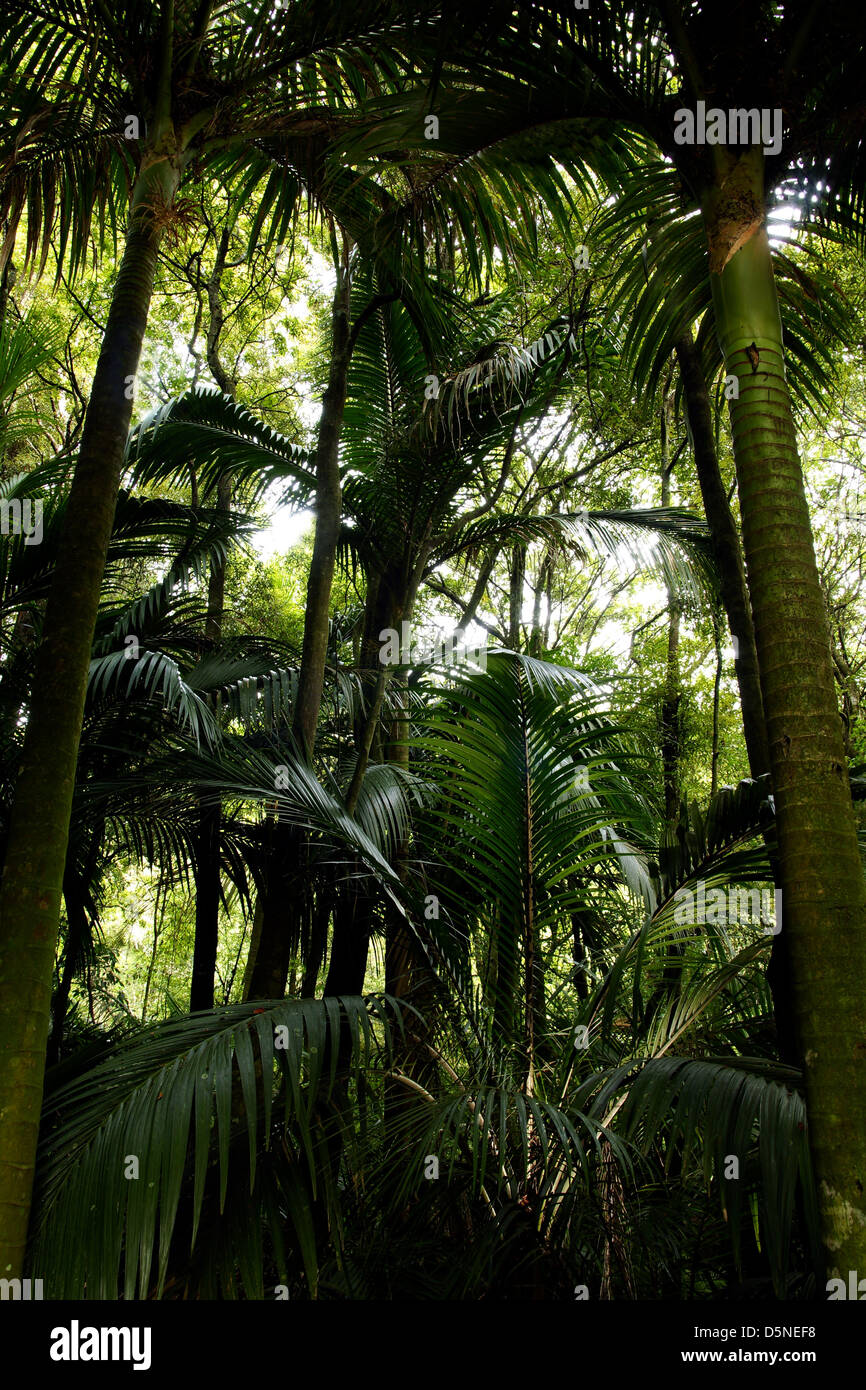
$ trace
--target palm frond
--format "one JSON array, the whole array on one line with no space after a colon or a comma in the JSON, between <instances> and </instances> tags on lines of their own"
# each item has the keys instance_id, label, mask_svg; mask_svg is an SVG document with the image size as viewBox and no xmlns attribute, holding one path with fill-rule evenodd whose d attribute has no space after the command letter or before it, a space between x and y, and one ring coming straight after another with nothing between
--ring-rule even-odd
<instances>
[{"instance_id":1,"label":"palm frond","mask_svg":"<svg viewBox=\"0 0 866 1390\"><path fill-rule=\"evenodd\" d=\"M324 1179L323 1157L315 1119L334 1091L341 1037L349 1030L352 1068L371 1067L387 1043L393 1007L388 999L341 999L256 1001L170 1020L146 1029L118 1047L84 1075L51 1092L45 1106L46 1129L40 1146L34 1259L56 1297L125 1299L163 1293L172 1253L181 1241L194 1248L207 1192L224 1212L231 1169L240 1163L251 1193L255 1188L259 1154L275 1141L291 1144L315 1194ZM316 1281L316 1255L309 1213L289 1207L289 1215L313 1289Z\"/></svg>"},{"instance_id":2,"label":"palm frond","mask_svg":"<svg viewBox=\"0 0 866 1390\"><path fill-rule=\"evenodd\" d=\"M213 486L221 474L230 470L235 481L253 501L275 482L285 483L284 501L307 502L315 493L315 455L303 450L229 397L216 390L199 386L149 413L131 432L127 447L127 462L137 483L188 484L192 469L204 487Z\"/></svg>"}]
</instances>

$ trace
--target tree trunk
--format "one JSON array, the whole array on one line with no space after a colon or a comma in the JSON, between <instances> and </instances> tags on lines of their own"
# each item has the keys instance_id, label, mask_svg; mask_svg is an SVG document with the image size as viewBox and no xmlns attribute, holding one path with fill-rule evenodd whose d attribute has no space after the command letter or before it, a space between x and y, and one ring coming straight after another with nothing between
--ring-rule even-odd
<instances>
[{"instance_id":1,"label":"tree trunk","mask_svg":"<svg viewBox=\"0 0 866 1390\"><path fill-rule=\"evenodd\" d=\"M204 795L199 803L199 828L196 843L195 865L196 909L194 953L190 1000L190 1011L212 1009L219 939L219 913L221 894L221 800L214 803ZM213 271L207 283L209 318L206 340L206 361L221 391L234 398L237 382L224 368L219 355L220 339L224 322L221 294L221 284L229 246L229 232L225 228L219 241ZM222 554L210 561L205 638L210 647L217 647L222 639L225 603L226 560ZM230 472L222 472L217 479L216 511L225 514L231 509L232 481Z\"/></svg>"},{"instance_id":2,"label":"tree trunk","mask_svg":"<svg viewBox=\"0 0 866 1390\"><path fill-rule=\"evenodd\" d=\"M331 913L332 895L330 888L322 887L317 895L312 921L307 953L305 959L301 990L301 998L312 998L316 996L319 976L327 948L328 927Z\"/></svg>"},{"instance_id":3,"label":"tree trunk","mask_svg":"<svg viewBox=\"0 0 866 1390\"><path fill-rule=\"evenodd\" d=\"M339 446L345 407L348 369L351 355L350 312L350 280L347 251L343 264L338 267L332 314L332 347L328 383L323 400L316 455L317 480L315 537L307 590L306 609L297 705L292 728L303 754L311 760L322 696L329 629L330 601L341 519L341 484L339 466Z\"/></svg>"},{"instance_id":4,"label":"tree trunk","mask_svg":"<svg viewBox=\"0 0 866 1390\"><path fill-rule=\"evenodd\" d=\"M82 958L89 932L89 924L81 884L65 879L64 884L64 896L67 919L67 935L60 979L52 1000L52 1025L46 1053L46 1063L50 1066L59 1063L65 1022L68 1011L72 982Z\"/></svg>"},{"instance_id":5,"label":"tree trunk","mask_svg":"<svg viewBox=\"0 0 866 1390\"><path fill-rule=\"evenodd\" d=\"M589 978L588 974L589 952L596 944L595 920L594 915L589 908L584 907L573 910L571 914L573 941L573 959L574 969L573 976L576 994L582 1002L589 998Z\"/></svg>"},{"instance_id":6,"label":"tree trunk","mask_svg":"<svg viewBox=\"0 0 866 1390\"><path fill-rule=\"evenodd\" d=\"M335 903L333 942L324 990L325 996L362 994L363 990L373 918L373 900L362 879L360 883L349 883L340 895L345 901Z\"/></svg>"},{"instance_id":7,"label":"tree trunk","mask_svg":"<svg viewBox=\"0 0 866 1390\"><path fill-rule=\"evenodd\" d=\"M680 629L682 604L670 595L669 604L668 644L666 659L665 684L661 712L661 748L663 767L663 781L665 821L669 827L678 821L680 803L680 771L681 749L680 725L681 717L680 708L682 697L679 662Z\"/></svg>"},{"instance_id":8,"label":"tree trunk","mask_svg":"<svg viewBox=\"0 0 866 1390\"><path fill-rule=\"evenodd\" d=\"M833 662L842 704L841 714L843 725L843 738L846 757L850 759L853 755L852 735L860 712L860 692L857 678L850 665L841 624L834 630L831 625L831 635Z\"/></svg>"},{"instance_id":9,"label":"tree trunk","mask_svg":"<svg viewBox=\"0 0 866 1390\"><path fill-rule=\"evenodd\" d=\"M346 400L348 369L351 357L349 248L337 270L337 279L332 308L332 344L328 384L323 398L316 455L317 478L315 539L308 581L304 631L297 700L292 729L302 756L311 760L321 703L330 623L330 602L341 519L342 494L339 466L339 446ZM251 975L252 997L277 998L283 995L297 929L290 917L304 888L301 867L303 836L295 827L278 824L274 839L259 947Z\"/></svg>"},{"instance_id":10,"label":"tree trunk","mask_svg":"<svg viewBox=\"0 0 866 1390\"><path fill-rule=\"evenodd\" d=\"M94 379L46 613L11 824L0 898L0 1120L4 1137L0 1165L0 1273L10 1278L20 1275L25 1249L41 1103L52 983L69 824L92 641L132 407L132 392L151 300L163 221L153 216L148 203L170 206L180 178L173 132L167 130L155 154L145 156L135 192L129 230Z\"/></svg>"},{"instance_id":11,"label":"tree trunk","mask_svg":"<svg viewBox=\"0 0 866 1390\"><path fill-rule=\"evenodd\" d=\"M828 627L817 567L785 373L780 315L764 216L763 155L756 146L741 157L725 181L708 190L703 202L717 329L728 373L737 376L738 394L730 404L746 560L775 795L783 921L789 947L796 1023L804 1065L810 1142L815 1167L828 1273L836 1278L866 1267L866 1093L862 1083L866 1038L866 894L834 686Z\"/></svg>"},{"instance_id":12,"label":"tree trunk","mask_svg":"<svg viewBox=\"0 0 866 1390\"><path fill-rule=\"evenodd\" d=\"M480 564L475 584L464 609L454 635L453 642L455 646L463 646L467 629L475 619L479 608L484 600L488 584L494 569L499 551L493 550ZM550 618L548 613L546 621Z\"/></svg>"},{"instance_id":13,"label":"tree trunk","mask_svg":"<svg viewBox=\"0 0 866 1390\"><path fill-rule=\"evenodd\" d=\"M91 931L88 913L88 889L92 896L94 884L98 882L98 867L104 839L104 822L92 830L80 877L68 863L64 875L63 892L66 909L68 931L63 956L62 974L51 1004L51 1031L47 1046L47 1065L59 1062L72 982L77 971L86 959L90 946Z\"/></svg>"},{"instance_id":14,"label":"tree trunk","mask_svg":"<svg viewBox=\"0 0 866 1390\"><path fill-rule=\"evenodd\" d=\"M680 631L682 604L669 584L667 590L669 616L665 682L661 711L661 748L663 768L663 786L666 826L675 825L679 817L681 742L680 731L682 694L679 661ZM673 415L673 399L670 393L670 375L663 386L660 424L661 440L661 507L670 507L670 477L672 466L670 455L670 438Z\"/></svg>"},{"instance_id":15,"label":"tree trunk","mask_svg":"<svg viewBox=\"0 0 866 1390\"><path fill-rule=\"evenodd\" d=\"M378 633L390 627L399 628L404 614L407 583L407 564L402 562L380 574L368 585L361 649L362 670L369 681L375 682L368 690L367 715L359 714L355 729L357 760L345 799L346 809L353 817L374 743L382 752L380 729L382 707L390 673L380 660L381 642ZM364 877L350 883L335 897L331 956L324 994L361 993L365 977L371 930L373 903ZM363 866L358 862L355 870L363 876ZM386 961L390 959L386 944ZM386 990L388 968L386 963Z\"/></svg>"},{"instance_id":16,"label":"tree trunk","mask_svg":"<svg viewBox=\"0 0 866 1390\"><path fill-rule=\"evenodd\" d=\"M719 468L709 395L698 351L690 331L677 340L676 351L680 367L693 452L720 582L720 591L734 645L735 662L745 742L751 775L754 779L770 773L770 758L750 597L747 589L741 542ZM799 1065L800 1057L796 1036L787 935L782 932L774 938L767 976L772 993L778 1040L781 1056L793 1065ZM772 855L775 884L780 888L778 863Z\"/></svg>"},{"instance_id":17,"label":"tree trunk","mask_svg":"<svg viewBox=\"0 0 866 1390\"><path fill-rule=\"evenodd\" d=\"M195 881L196 889L194 949L190 997L190 1012L209 1009L214 1006L214 983L218 946L218 931L221 888L220 857L221 805L202 798L199 804L199 824L196 845Z\"/></svg>"},{"instance_id":18,"label":"tree trunk","mask_svg":"<svg viewBox=\"0 0 866 1390\"><path fill-rule=\"evenodd\" d=\"M542 604L547 596L550 584L550 578L553 567L553 555L551 549L546 547L539 566L534 592L532 625L528 648L529 654L539 658L546 643L546 634L549 621L549 603L543 626L541 619Z\"/></svg>"},{"instance_id":19,"label":"tree trunk","mask_svg":"<svg viewBox=\"0 0 866 1390\"><path fill-rule=\"evenodd\" d=\"M196 839L195 870L196 901L194 951L190 1001L190 1011L213 1008L214 1000L214 983L218 950L221 883L221 801L212 802L207 794L199 800L199 825ZM223 560L213 560L210 567L205 635L208 643L215 647L221 640L224 610L225 564ZM227 512L231 497L231 482L228 474L222 474L218 482L218 509Z\"/></svg>"},{"instance_id":20,"label":"tree trunk","mask_svg":"<svg viewBox=\"0 0 866 1390\"><path fill-rule=\"evenodd\" d=\"M523 595L526 561L526 547L519 545L514 548L510 573L508 647L515 652L520 652L520 630L523 602Z\"/></svg>"},{"instance_id":21,"label":"tree trunk","mask_svg":"<svg viewBox=\"0 0 866 1390\"><path fill-rule=\"evenodd\" d=\"M710 529L713 551L719 573L721 597L734 643L736 676L738 684L744 732L751 775L756 778L769 772L770 763L751 608L738 529L730 509L718 462L709 394L701 365L700 355L689 331L676 342L676 351L683 385L690 436L707 523Z\"/></svg>"},{"instance_id":22,"label":"tree trunk","mask_svg":"<svg viewBox=\"0 0 866 1390\"><path fill-rule=\"evenodd\" d=\"M715 795L718 788L718 768L720 752L720 692L723 669L723 662L720 615L714 611L712 620L713 624L715 663L713 693L711 747L711 795Z\"/></svg>"},{"instance_id":23,"label":"tree trunk","mask_svg":"<svg viewBox=\"0 0 866 1390\"><path fill-rule=\"evenodd\" d=\"M535 1087L537 1045L546 1032L545 1007L545 977L540 933L538 928L534 853L536 831L532 793L532 768L525 713L521 707L523 732L522 765L524 805L524 877L521 910L521 923L524 965L525 1010L524 1014L525 1078L525 1092L530 1096ZM524 678L518 670L517 675L519 697L522 707L524 696Z\"/></svg>"},{"instance_id":24,"label":"tree trunk","mask_svg":"<svg viewBox=\"0 0 866 1390\"><path fill-rule=\"evenodd\" d=\"M205 630L206 640L215 647L222 639L225 604L226 561L224 557L211 559L208 588L208 605ZM230 510L232 499L232 482L230 473L222 473L218 479L216 509L220 513L225 514Z\"/></svg>"},{"instance_id":25,"label":"tree trunk","mask_svg":"<svg viewBox=\"0 0 866 1390\"><path fill-rule=\"evenodd\" d=\"M385 991L394 998L405 1000L420 1012L421 1018L406 1011L403 1016L406 1034L395 1039L394 1066L426 1089L435 1089L437 1083L425 1040L431 1029L435 1006L434 981L427 963L420 954L417 941L401 913L387 900L385 907ZM423 542L388 570L380 583L379 612L384 614L386 602L390 611L390 620L384 624L402 632L402 622L410 623L428 552ZM398 766L408 773L410 721L407 675L403 672L391 676L389 684L397 709L383 742L383 760ZM389 1081L385 1087L385 1114L393 1117L417 1101L403 1085ZM405 838L394 847L393 867L404 886L409 880L409 839Z\"/></svg>"},{"instance_id":26,"label":"tree trunk","mask_svg":"<svg viewBox=\"0 0 866 1390\"><path fill-rule=\"evenodd\" d=\"M250 942L242 985L242 1000L247 1001L254 997L252 993L252 982L255 964L258 956L264 913L264 897L262 893L258 893L256 897Z\"/></svg>"},{"instance_id":27,"label":"tree trunk","mask_svg":"<svg viewBox=\"0 0 866 1390\"><path fill-rule=\"evenodd\" d=\"M257 999L278 999L284 997L292 956L299 943L302 899L306 889L303 868L304 849L306 838L302 829L292 822L276 820L272 827L266 886L261 898L261 927L257 949L249 974L249 997Z\"/></svg>"}]
</instances>

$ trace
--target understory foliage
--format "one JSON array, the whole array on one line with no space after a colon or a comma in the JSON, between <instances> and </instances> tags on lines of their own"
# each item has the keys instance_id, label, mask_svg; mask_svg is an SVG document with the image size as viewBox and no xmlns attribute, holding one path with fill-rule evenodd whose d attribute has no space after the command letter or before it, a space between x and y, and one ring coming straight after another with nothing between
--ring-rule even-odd
<instances>
[{"instance_id":1,"label":"understory foliage","mask_svg":"<svg viewBox=\"0 0 866 1390\"><path fill-rule=\"evenodd\" d=\"M713 1297L721 1284L786 1296L806 1290L815 1237L812 1180L797 1073L775 1061L764 972L770 938L749 928L689 930L671 924L671 893L698 881L725 882L746 852L760 874L769 805L751 781L717 795L707 808L702 837L660 880L650 804L641 792L641 751L607 714L595 683L575 671L504 652L490 654L486 670L415 689L412 773L369 793L364 832L346 819L336 798L298 783L277 794L280 810L316 831L313 876L322 891L383 890L411 924L428 983L422 1008L386 995L247 1002L128 1029L107 1050L75 1050L50 1073L39 1167L33 1259L61 1296L118 1297L519 1298L537 1296ZM269 797L265 755L226 748L239 798ZM409 875L396 881L384 858L390 834L415 824ZM191 767L174 764L171 807L176 817L186 775L202 786L204 767L190 748ZM541 954L534 985L525 983L526 940L531 929ZM151 774L159 785L168 768L157 760ZM424 904L434 902L439 916L425 921ZM575 999L575 966L586 982Z\"/></svg>"}]
</instances>

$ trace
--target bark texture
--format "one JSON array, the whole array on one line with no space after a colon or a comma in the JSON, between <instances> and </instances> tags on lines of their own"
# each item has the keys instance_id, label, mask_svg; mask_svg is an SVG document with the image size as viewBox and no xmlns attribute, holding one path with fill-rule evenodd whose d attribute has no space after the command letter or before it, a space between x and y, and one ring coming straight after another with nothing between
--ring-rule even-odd
<instances>
[{"instance_id":1,"label":"bark texture","mask_svg":"<svg viewBox=\"0 0 866 1390\"><path fill-rule=\"evenodd\" d=\"M94 379L45 618L14 805L0 897L0 1127L4 1133L0 1163L0 1276L19 1277L24 1256L42 1096L52 981L71 808L92 642L132 408L132 389L146 327L164 219L153 211L170 205L179 183L178 161L172 133L166 133L158 151L145 157L135 192L129 230Z\"/></svg>"},{"instance_id":2,"label":"bark texture","mask_svg":"<svg viewBox=\"0 0 866 1390\"><path fill-rule=\"evenodd\" d=\"M704 200L716 321L727 370L738 378L739 394L730 404L746 560L775 797L784 924L790 956L794 1014L805 1076L810 1143L817 1176L823 1239L829 1276L843 1276L866 1265L866 1090L862 1084L866 1054L866 894L834 685L830 643L787 384L777 295L766 230L753 228L746 213L762 192L763 172L759 149L741 157L739 176L712 189ZM742 210L743 240L732 234L738 205ZM742 197L752 170L751 199Z\"/></svg>"}]
</instances>

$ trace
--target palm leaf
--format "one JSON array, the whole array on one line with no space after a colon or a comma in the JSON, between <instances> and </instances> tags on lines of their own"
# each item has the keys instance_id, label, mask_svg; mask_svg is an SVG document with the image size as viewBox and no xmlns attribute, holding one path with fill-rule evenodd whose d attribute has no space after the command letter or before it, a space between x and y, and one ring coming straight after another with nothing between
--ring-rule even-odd
<instances>
[{"instance_id":1,"label":"palm leaf","mask_svg":"<svg viewBox=\"0 0 866 1390\"><path fill-rule=\"evenodd\" d=\"M154 1286L158 1297L164 1288L176 1234L194 1247L210 1171L219 1182L219 1210L224 1211L231 1168L241 1162L236 1143L239 1135L249 1140L244 1176L255 1188L258 1156L279 1135L291 1133L314 1190L323 1177L315 1129L316 1115L333 1093L341 1032L348 1027L353 1068L370 1066L387 1040L393 1004L387 999L344 998L320 1001L296 1000L253 1002L166 1021L144 1030L78 1078L49 1093L45 1107L45 1126L39 1156L33 1258L56 1298L144 1298ZM302 1213L289 1213L289 1222L306 1251L309 1280L315 1287L315 1259L309 1226ZM191 1206L183 1206L183 1229L176 1232L182 1191L192 1189ZM139 1161L138 1177L128 1178L131 1156ZM282 1095L282 1117L275 1130L275 1104Z\"/></svg>"}]
</instances>

